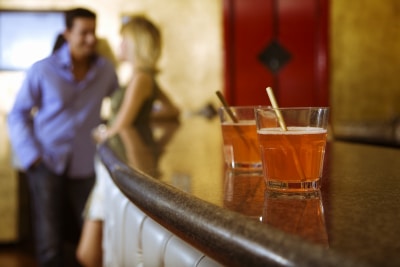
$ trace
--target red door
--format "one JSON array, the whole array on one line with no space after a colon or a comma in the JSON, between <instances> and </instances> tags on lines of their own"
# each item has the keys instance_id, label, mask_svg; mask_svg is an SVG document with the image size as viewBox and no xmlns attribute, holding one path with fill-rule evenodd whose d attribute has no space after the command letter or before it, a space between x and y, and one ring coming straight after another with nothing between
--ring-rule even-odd
<instances>
[{"instance_id":1,"label":"red door","mask_svg":"<svg viewBox=\"0 0 400 267\"><path fill-rule=\"evenodd\" d=\"M328 79L328 14L329 0L224 0L225 83L225 93L231 105L263 105L270 104L265 90L266 86L272 86L280 106L327 106L329 102Z\"/></svg>"}]
</instances>

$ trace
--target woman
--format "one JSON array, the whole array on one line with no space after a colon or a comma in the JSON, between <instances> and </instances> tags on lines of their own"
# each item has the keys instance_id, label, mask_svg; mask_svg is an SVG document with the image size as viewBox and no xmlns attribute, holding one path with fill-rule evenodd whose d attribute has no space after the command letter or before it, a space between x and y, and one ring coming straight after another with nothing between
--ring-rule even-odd
<instances>
[{"instance_id":1,"label":"woman","mask_svg":"<svg viewBox=\"0 0 400 267\"><path fill-rule=\"evenodd\" d=\"M126 88L121 90L113 96L112 103L112 111L115 115L112 118L109 126L102 125L95 129L93 133L94 138L97 142L101 142L110 137L133 125L144 123L154 119L177 119L179 115L179 110L170 100L159 87L156 81L157 70L156 65L161 53L161 37L158 28L144 16L133 16L121 28L122 41L120 55L121 60L127 61L131 64L132 70L131 79ZM102 266L102 245L101 247L103 219L104 213L102 209L102 199L103 193L102 178L102 174L105 170L103 166L97 160L97 179L96 184L87 207L86 218L82 232L81 239L77 251L77 257L81 264L85 266Z\"/></svg>"},{"instance_id":2,"label":"woman","mask_svg":"<svg viewBox=\"0 0 400 267\"><path fill-rule=\"evenodd\" d=\"M144 16L135 16L122 26L121 31L122 39L120 55L120 59L130 63L133 71L127 88L120 91L113 97L113 113L117 115L112 119L111 126L107 128L102 127L94 133L96 140L100 141L115 134L122 128L149 121L151 119L176 119L179 115L179 111L176 107L159 87L155 79L157 72L156 65L161 53L161 37L158 28Z\"/></svg>"}]
</instances>

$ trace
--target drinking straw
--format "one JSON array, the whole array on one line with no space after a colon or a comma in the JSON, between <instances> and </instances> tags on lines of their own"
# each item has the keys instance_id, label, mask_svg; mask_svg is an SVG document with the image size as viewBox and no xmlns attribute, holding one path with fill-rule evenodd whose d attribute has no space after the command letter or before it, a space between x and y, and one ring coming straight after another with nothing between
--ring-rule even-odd
<instances>
[{"instance_id":1,"label":"drinking straw","mask_svg":"<svg viewBox=\"0 0 400 267\"><path fill-rule=\"evenodd\" d=\"M283 131L287 131L287 128L285 122L281 113L273 92L271 87L267 87L266 90L267 93L273 108L274 108L276 114L278 118L279 123Z\"/></svg>"},{"instance_id":2,"label":"drinking straw","mask_svg":"<svg viewBox=\"0 0 400 267\"><path fill-rule=\"evenodd\" d=\"M216 93L221 102L225 108L229 116L232 120L234 123L238 123L238 119L236 117L233 113L224 97L220 91L216 91Z\"/></svg>"},{"instance_id":3,"label":"drinking straw","mask_svg":"<svg viewBox=\"0 0 400 267\"><path fill-rule=\"evenodd\" d=\"M271 87L267 87L266 90L267 93L273 108L278 118L279 124L283 131L287 131L286 123L285 122L281 112L280 113L279 107L275 98L273 91ZM296 151L290 142L286 137L284 134L284 139L282 140L286 141L288 146L292 152L296 168L297 171L303 181L307 180L306 179L306 178L301 165L297 154Z\"/></svg>"}]
</instances>

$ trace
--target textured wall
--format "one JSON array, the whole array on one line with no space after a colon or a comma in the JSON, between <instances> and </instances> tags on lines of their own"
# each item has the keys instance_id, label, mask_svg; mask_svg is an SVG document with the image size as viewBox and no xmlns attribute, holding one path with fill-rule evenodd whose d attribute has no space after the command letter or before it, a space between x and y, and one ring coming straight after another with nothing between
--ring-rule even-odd
<instances>
[{"instance_id":1,"label":"textured wall","mask_svg":"<svg viewBox=\"0 0 400 267\"><path fill-rule=\"evenodd\" d=\"M331 21L331 49L332 53L331 70L331 104L333 108L333 123L360 121L370 122L388 120L396 116L400 116L400 0L383 0L379 1L373 0L332 0Z\"/></svg>"},{"instance_id":2,"label":"textured wall","mask_svg":"<svg viewBox=\"0 0 400 267\"><path fill-rule=\"evenodd\" d=\"M163 34L164 44L164 52L160 66L163 71L160 81L165 85L167 90L174 94L174 98L182 106L191 110L196 109L204 105L207 101L216 99L214 91L222 89L222 8L221 1L209 0L170 0L166 1L160 0L150 0L134 1L120 0L123 13L138 12L142 12L147 14L156 21L161 28Z\"/></svg>"}]
</instances>

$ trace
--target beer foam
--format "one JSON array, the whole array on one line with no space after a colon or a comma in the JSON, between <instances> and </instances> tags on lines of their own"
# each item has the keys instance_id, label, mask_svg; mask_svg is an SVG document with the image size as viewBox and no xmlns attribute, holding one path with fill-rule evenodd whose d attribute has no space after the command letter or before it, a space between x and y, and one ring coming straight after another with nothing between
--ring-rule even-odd
<instances>
[{"instance_id":1,"label":"beer foam","mask_svg":"<svg viewBox=\"0 0 400 267\"><path fill-rule=\"evenodd\" d=\"M320 134L327 133L327 130L319 127L287 127L288 131L284 131L279 127L275 127L273 128L263 128L256 131L260 134L267 135L275 134L274 135L280 134L293 135L314 134Z\"/></svg>"},{"instance_id":2,"label":"beer foam","mask_svg":"<svg viewBox=\"0 0 400 267\"><path fill-rule=\"evenodd\" d=\"M221 123L224 125L233 125L231 126L238 125L255 125L255 120L240 120L240 121L236 123L232 122L225 122Z\"/></svg>"}]
</instances>

